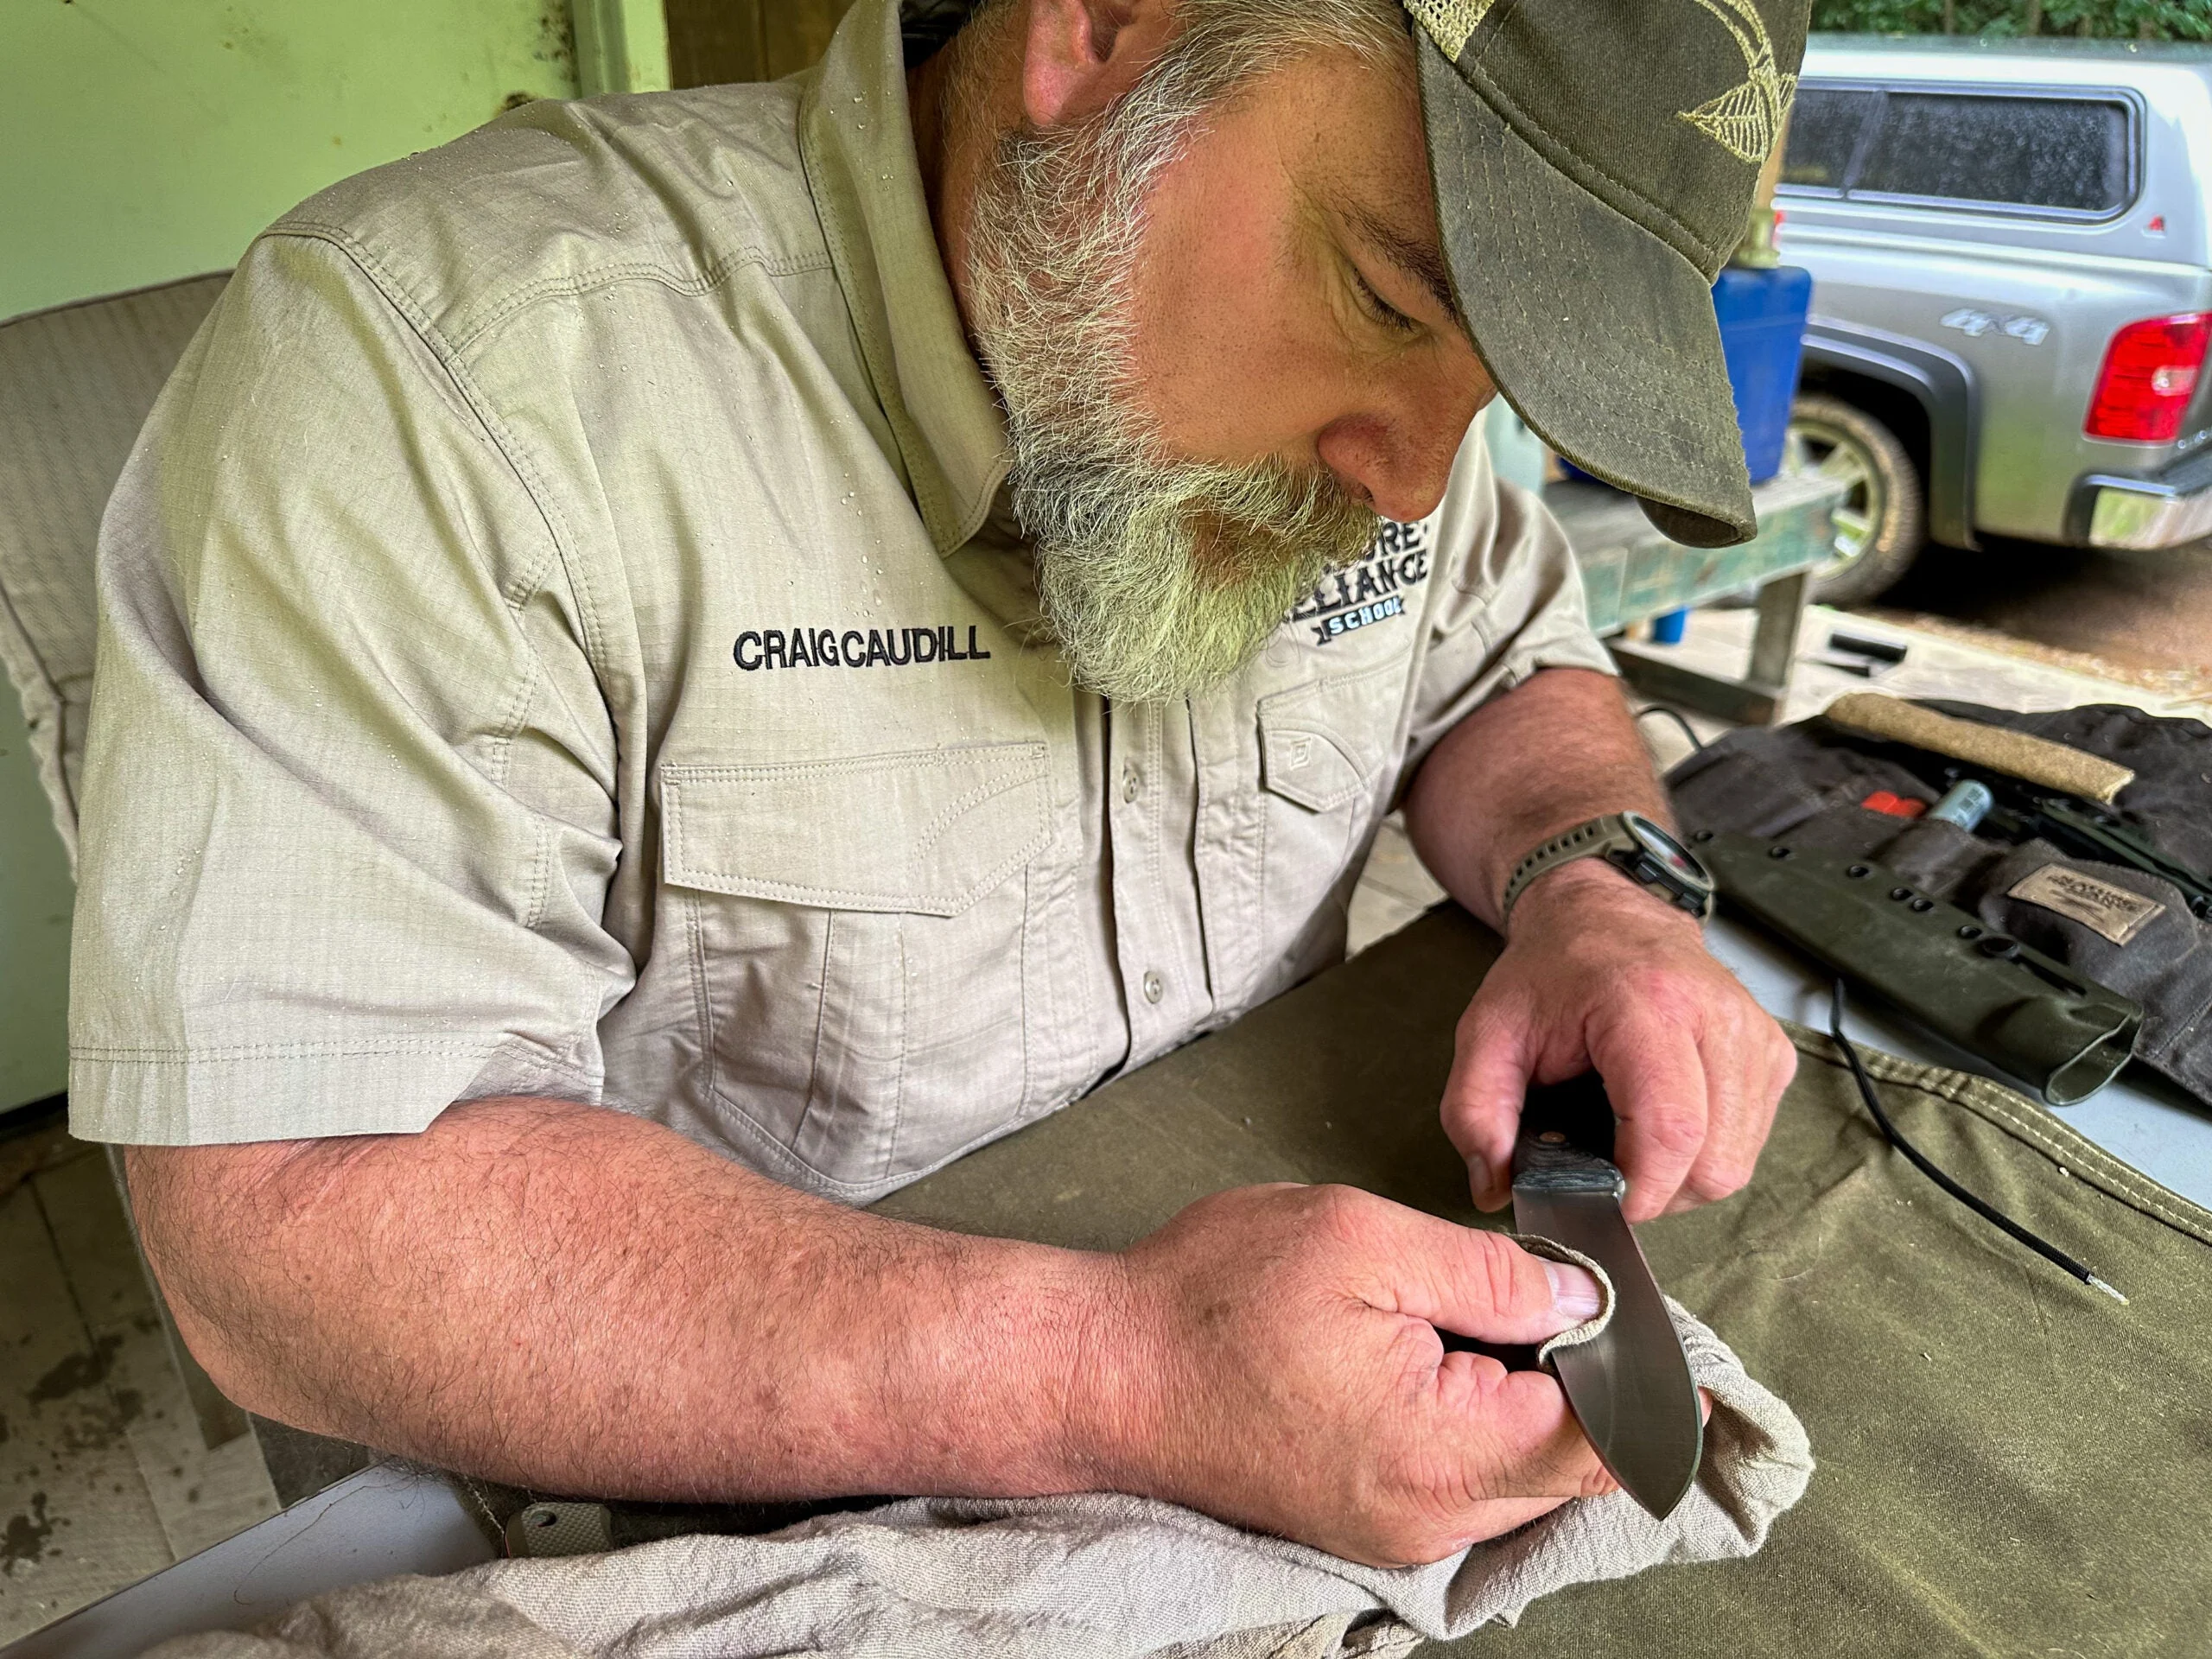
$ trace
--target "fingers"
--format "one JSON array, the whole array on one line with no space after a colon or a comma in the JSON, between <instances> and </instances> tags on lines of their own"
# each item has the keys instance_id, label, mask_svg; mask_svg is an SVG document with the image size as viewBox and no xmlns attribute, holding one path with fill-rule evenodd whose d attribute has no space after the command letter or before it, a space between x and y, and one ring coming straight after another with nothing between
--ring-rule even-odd
<instances>
[{"instance_id":1,"label":"fingers","mask_svg":"<svg viewBox=\"0 0 2212 1659\"><path fill-rule=\"evenodd\" d=\"M1796 1052L1777 1024L1746 999L1725 1024L1722 1036L1705 1041L1710 1102L1705 1140L1693 1166L1667 1208L1677 1211L1729 1196L1748 1184L1771 1127L1780 1097L1796 1071Z\"/></svg>"},{"instance_id":2,"label":"fingers","mask_svg":"<svg viewBox=\"0 0 2212 1659\"><path fill-rule=\"evenodd\" d=\"M1616 1034L1593 1046L1592 1059L1605 1081L1618 1121L1615 1160L1629 1181L1622 1211L1630 1222L1648 1220L1663 1212L1683 1185L1705 1147L1708 1124L1709 1091L1706 1062L1694 1030L1678 1021L1660 1018L1656 1008L1646 1005L1622 1021Z\"/></svg>"},{"instance_id":3,"label":"fingers","mask_svg":"<svg viewBox=\"0 0 2212 1659\"><path fill-rule=\"evenodd\" d=\"M1469 1166L1471 1192L1477 1207L1484 1211L1502 1210L1510 1198L1511 1160L1522 1108L1534 1067L1534 1058L1527 1046L1528 1022L1502 1016L1478 994L1460 1026L1453 1068L1440 1112L1446 1133Z\"/></svg>"},{"instance_id":4,"label":"fingers","mask_svg":"<svg viewBox=\"0 0 2212 1659\"><path fill-rule=\"evenodd\" d=\"M1560 1499L1592 1495L1613 1485L1555 1380L1542 1370L1506 1372L1477 1356L1455 1354L1449 1358L1478 1362L1461 1368L1463 1378L1446 1397L1468 1432L1460 1447L1459 1482L1471 1498L1478 1500Z\"/></svg>"},{"instance_id":5,"label":"fingers","mask_svg":"<svg viewBox=\"0 0 2212 1659\"><path fill-rule=\"evenodd\" d=\"M1465 1520L1470 1529L1458 1542L1458 1548L1501 1536L1573 1500L1567 1496L1484 1502L1472 1506Z\"/></svg>"},{"instance_id":6,"label":"fingers","mask_svg":"<svg viewBox=\"0 0 2212 1659\"><path fill-rule=\"evenodd\" d=\"M1710 1037L1703 1046L1707 1101L1703 1139L1678 1191L1669 1196L1669 1207L1688 1207L1727 1196L1748 1182L1770 1118L1772 1103L1766 1096L1770 1058L1747 1020L1725 1020L1719 1040Z\"/></svg>"},{"instance_id":7,"label":"fingers","mask_svg":"<svg viewBox=\"0 0 2212 1659\"><path fill-rule=\"evenodd\" d=\"M1624 1211L1635 1222L1727 1196L1748 1182L1796 1063L1795 1052L1778 1027L1732 976L1700 952L1694 965L1656 966L1618 979L1577 1019L1561 1023L1573 1000L1540 1011L1519 989L1486 983L1460 1021L1454 1065L1440 1109L1443 1128L1469 1166L1471 1192L1478 1208L1497 1211L1510 1202L1513 1147L1529 1084L1594 1065L1605 1079L1620 1125L1615 1155L1630 1185Z\"/></svg>"},{"instance_id":8,"label":"fingers","mask_svg":"<svg viewBox=\"0 0 2212 1659\"><path fill-rule=\"evenodd\" d=\"M1590 1448L1554 1380L1542 1372L1507 1372L1494 1360L1465 1351L1446 1355L1438 1374L1438 1417L1421 1438L1422 1474L1416 1484L1429 1497L1411 1513L1386 1520L1360 1541L1335 1546L1338 1552L1386 1567L1430 1562L1519 1527L1573 1499L1611 1491L1616 1484Z\"/></svg>"}]
</instances>

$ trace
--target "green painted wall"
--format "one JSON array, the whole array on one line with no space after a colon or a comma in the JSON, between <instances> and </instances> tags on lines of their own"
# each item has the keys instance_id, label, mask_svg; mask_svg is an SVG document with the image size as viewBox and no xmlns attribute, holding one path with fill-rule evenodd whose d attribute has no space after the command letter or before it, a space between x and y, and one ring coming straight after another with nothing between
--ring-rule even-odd
<instances>
[{"instance_id":1,"label":"green painted wall","mask_svg":"<svg viewBox=\"0 0 2212 1659\"><path fill-rule=\"evenodd\" d=\"M0 0L0 318L231 265L262 226L334 180L441 143L484 123L515 99L666 86L669 55L658 0ZM63 854L28 757L19 708L0 678L0 1110L62 1090L70 883Z\"/></svg>"},{"instance_id":2,"label":"green painted wall","mask_svg":"<svg viewBox=\"0 0 2212 1659\"><path fill-rule=\"evenodd\" d=\"M577 87L569 0L0 0L0 316L230 265L256 231L296 202L338 178L441 143L491 119L511 96L573 96Z\"/></svg>"}]
</instances>

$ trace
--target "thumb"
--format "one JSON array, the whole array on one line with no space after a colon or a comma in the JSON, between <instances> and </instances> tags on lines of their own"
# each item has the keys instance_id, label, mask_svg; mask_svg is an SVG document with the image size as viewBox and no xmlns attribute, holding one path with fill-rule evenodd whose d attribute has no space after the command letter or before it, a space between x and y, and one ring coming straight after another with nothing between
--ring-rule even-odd
<instances>
[{"instance_id":1,"label":"thumb","mask_svg":"<svg viewBox=\"0 0 2212 1659\"><path fill-rule=\"evenodd\" d=\"M1512 1154L1522 1111L1535 1065L1527 1022L1497 1015L1482 1005L1479 998L1466 1020L1440 1109L1443 1128L1468 1166L1471 1189L1476 1206L1485 1211L1501 1210L1510 1199Z\"/></svg>"},{"instance_id":2,"label":"thumb","mask_svg":"<svg viewBox=\"0 0 2212 1659\"><path fill-rule=\"evenodd\" d=\"M1515 1344L1541 1343L1597 1314L1602 1301L1597 1281L1582 1268L1541 1260L1502 1234L1462 1227L1423 1215L1406 1251L1395 1290L1395 1311L1414 1315L1453 1333L1486 1342Z\"/></svg>"}]
</instances>

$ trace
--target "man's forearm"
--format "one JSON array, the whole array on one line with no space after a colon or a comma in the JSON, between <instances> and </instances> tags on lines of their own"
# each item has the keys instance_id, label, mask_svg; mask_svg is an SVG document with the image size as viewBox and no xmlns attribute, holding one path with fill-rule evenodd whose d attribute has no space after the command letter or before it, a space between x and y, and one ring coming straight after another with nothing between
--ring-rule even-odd
<instances>
[{"instance_id":1,"label":"man's forearm","mask_svg":"<svg viewBox=\"0 0 2212 1659\"><path fill-rule=\"evenodd\" d=\"M189 1344L234 1399L290 1422L530 1487L600 1496L698 1499L884 1494L1033 1495L1091 1488L1156 1496L1377 1564L1433 1560L1607 1484L1553 1380L1441 1348L1435 1326L1498 1344L1535 1344L1589 1316L1601 1299L1587 1274L1535 1259L1498 1235L1462 1228L1351 1190L1276 1185L1206 1198L1112 1257L937 1232L848 1211L779 1186L645 1121L561 1103L518 1099L456 1105L423 1135L236 1147L134 1148L129 1165L143 1238Z\"/></svg>"},{"instance_id":2,"label":"man's forearm","mask_svg":"<svg viewBox=\"0 0 2212 1659\"><path fill-rule=\"evenodd\" d=\"M526 1486L646 1498L773 1497L877 1491L1044 1492L1103 1484L1114 1472L1093 1465L1113 1379L1116 1259L938 1232L855 1212L773 1184L646 1121L563 1103L518 1099L457 1105L423 1135L235 1147L132 1149L130 1178L146 1245L189 1345L232 1397L279 1420Z\"/></svg>"},{"instance_id":3,"label":"man's forearm","mask_svg":"<svg viewBox=\"0 0 2212 1659\"><path fill-rule=\"evenodd\" d=\"M1596 671L1548 668L1479 708L1448 733L1425 760L1404 808L1408 832L1424 862L1457 900L1494 926L1499 924L1498 902L1514 863L1546 838L1595 817L1630 809L1668 822L1666 798L1633 725L1617 680ZM1542 886L1609 878L1588 861L1548 874Z\"/></svg>"}]
</instances>

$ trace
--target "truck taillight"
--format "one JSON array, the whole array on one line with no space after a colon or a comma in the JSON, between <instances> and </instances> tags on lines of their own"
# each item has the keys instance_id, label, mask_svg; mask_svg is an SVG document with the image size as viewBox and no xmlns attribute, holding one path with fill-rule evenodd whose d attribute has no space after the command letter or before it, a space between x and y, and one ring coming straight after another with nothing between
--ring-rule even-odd
<instances>
[{"instance_id":1,"label":"truck taillight","mask_svg":"<svg viewBox=\"0 0 2212 1659\"><path fill-rule=\"evenodd\" d=\"M2174 441L2193 396L2212 332L2212 314L2193 313L2134 321L2120 328L2112 340L2095 386L2084 429L2088 436L2120 441L2160 443Z\"/></svg>"}]
</instances>

